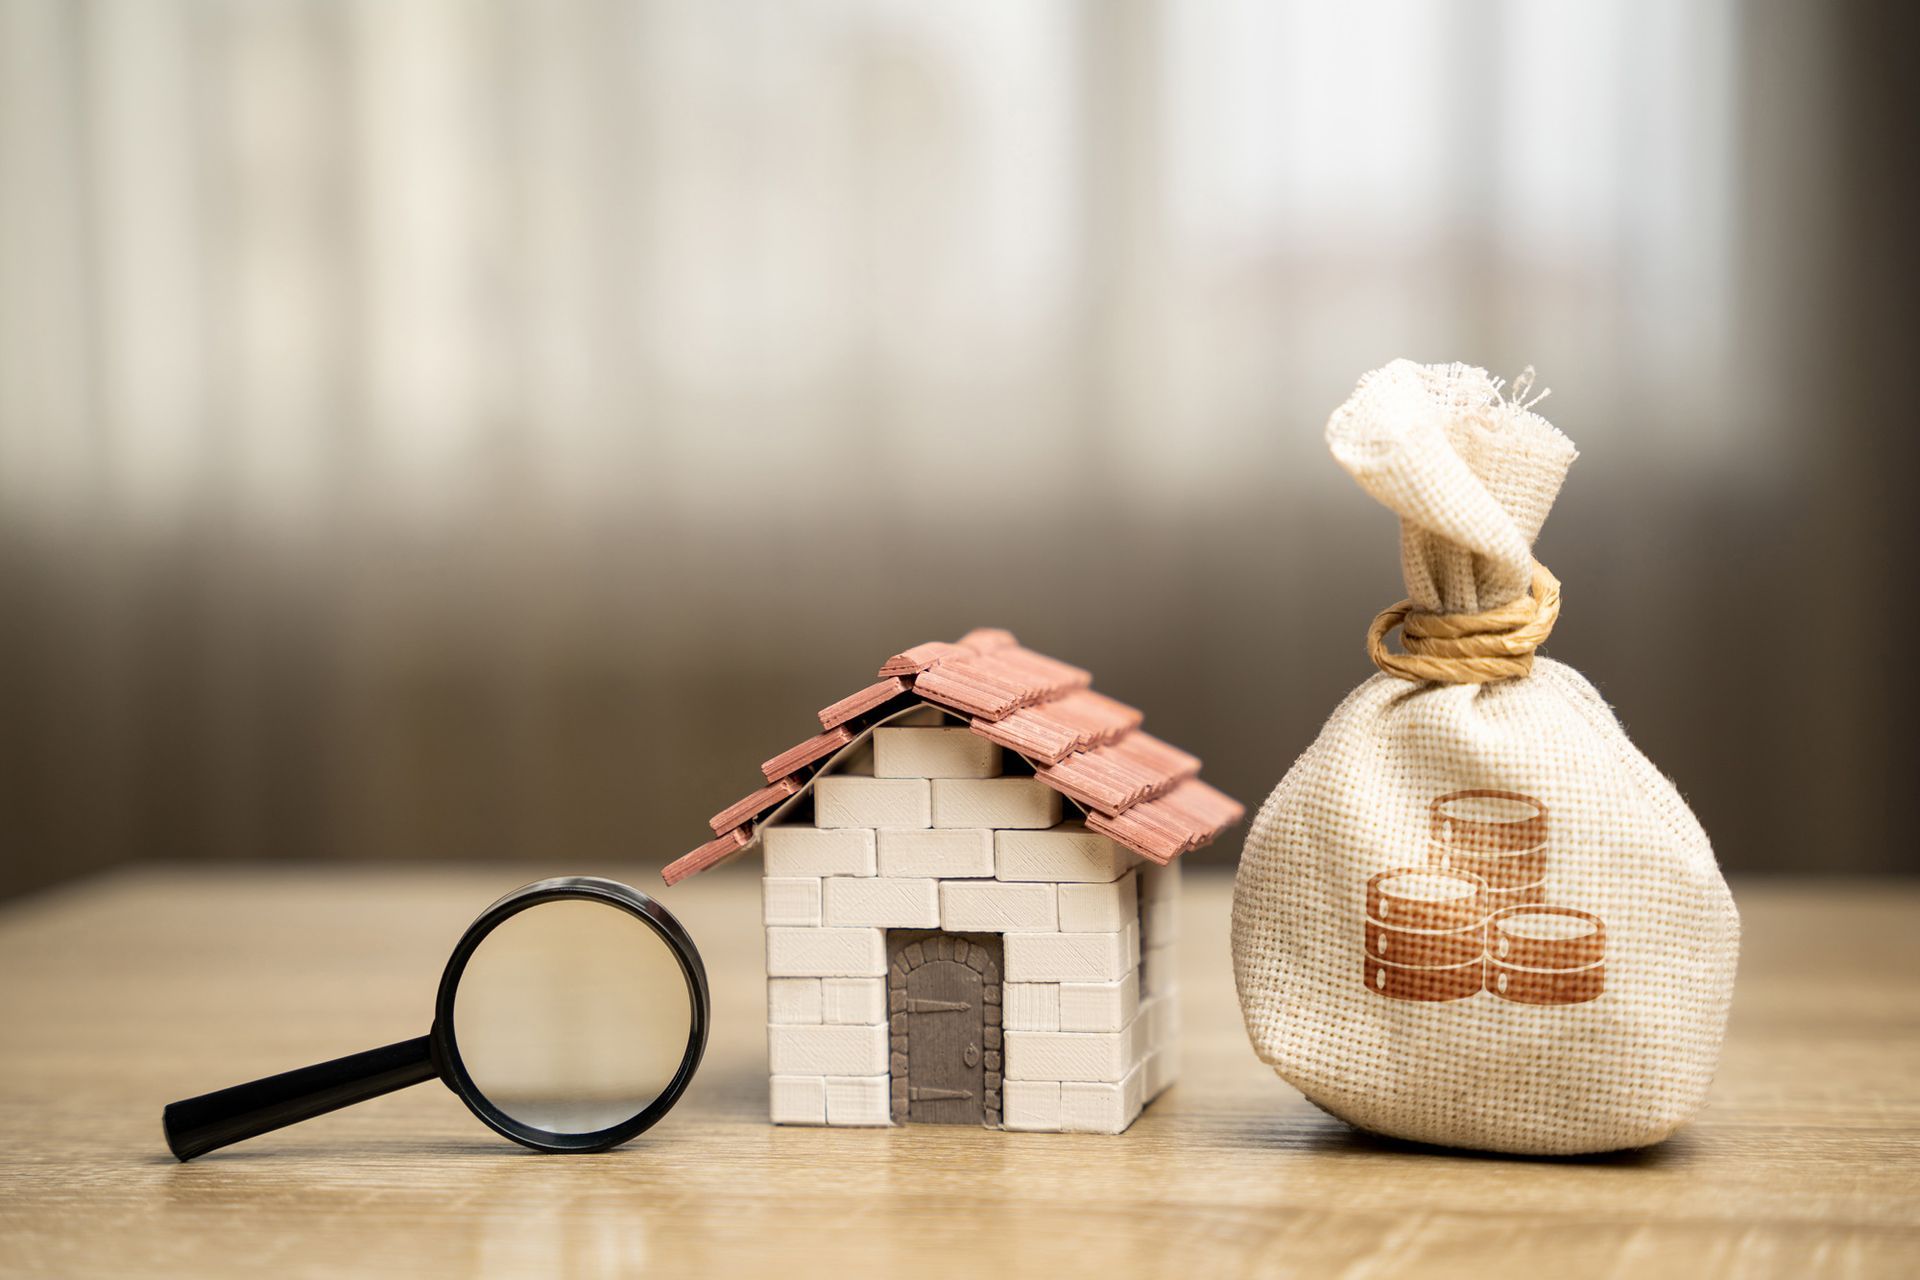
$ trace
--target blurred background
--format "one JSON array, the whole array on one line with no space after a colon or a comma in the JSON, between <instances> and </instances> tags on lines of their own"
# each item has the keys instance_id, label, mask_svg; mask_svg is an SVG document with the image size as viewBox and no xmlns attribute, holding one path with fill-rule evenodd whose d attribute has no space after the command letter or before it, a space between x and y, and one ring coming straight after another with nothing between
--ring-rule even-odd
<instances>
[{"instance_id":1,"label":"blurred background","mask_svg":"<svg viewBox=\"0 0 1920 1280\"><path fill-rule=\"evenodd\" d=\"M1082 666L1252 807L1369 668L1361 640L1372 613L1400 596L1394 523L1326 458L1320 429L1361 373L1397 356L1538 371L1547 413L1584 450L1538 548L1568 592L1550 653L1584 670L1695 806L1731 871L1913 872L1915 760L1915 424L1915 20L1892 6L1673 0L1435 3L617 3L589 0L0 0L0 894L133 860L513 859L567 871L665 861L693 846L768 757L898 648L992 624ZM1198 858L1232 863L1240 832Z\"/></svg>"}]
</instances>

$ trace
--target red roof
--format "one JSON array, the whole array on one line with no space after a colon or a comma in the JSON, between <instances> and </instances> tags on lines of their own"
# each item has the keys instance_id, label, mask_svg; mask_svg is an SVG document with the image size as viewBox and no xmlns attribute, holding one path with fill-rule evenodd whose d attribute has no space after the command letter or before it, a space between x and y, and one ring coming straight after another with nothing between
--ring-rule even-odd
<instances>
[{"instance_id":1,"label":"red roof","mask_svg":"<svg viewBox=\"0 0 1920 1280\"><path fill-rule=\"evenodd\" d=\"M979 628L955 643L929 642L897 654L881 666L878 681L820 710L823 731L768 759L760 768L767 782L709 820L717 836L667 866L662 875L669 886L716 865L750 846L764 823L802 795L839 754L864 739L879 723L924 703L968 720L973 731L1029 760L1039 778L1084 811L1086 826L1160 864L1209 843L1244 814L1241 804L1199 780L1200 760L1140 730L1142 713L1092 690L1089 672L1021 647L1009 631Z\"/></svg>"}]
</instances>

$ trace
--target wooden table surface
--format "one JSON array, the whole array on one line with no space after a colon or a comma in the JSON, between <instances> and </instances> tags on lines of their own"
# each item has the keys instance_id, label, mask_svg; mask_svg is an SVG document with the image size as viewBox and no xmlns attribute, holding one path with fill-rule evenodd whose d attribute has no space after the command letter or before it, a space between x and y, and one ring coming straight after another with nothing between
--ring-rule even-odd
<instances>
[{"instance_id":1,"label":"wooden table surface","mask_svg":"<svg viewBox=\"0 0 1920 1280\"><path fill-rule=\"evenodd\" d=\"M158 1119L167 1100L424 1032L443 956L470 917L517 878L490 871L169 871L120 874L0 908L0 1268L9 1275L605 1274L837 1276L1232 1275L1840 1276L1920 1274L1920 883L1763 882L1735 886L1748 928L1731 1036L1709 1109L1690 1130L1651 1152L1580 1161L1530 1161L1427 1150L1366 1138L1318 1112L1255 1060L1240 1026L1227 953L1228 879L1190 875L1184 918L1185 1078L1121 1138L918 1128L827 1131L767 1126L763 987L756 881L724 871L661 894L699 940L712 975L715 1027L705 1064L679 1109L629 1147L593 1157L538 1156L494 1138L444 1087L430 1083L181 1165L165 1151Z\"/></svg>"}]
</instances>

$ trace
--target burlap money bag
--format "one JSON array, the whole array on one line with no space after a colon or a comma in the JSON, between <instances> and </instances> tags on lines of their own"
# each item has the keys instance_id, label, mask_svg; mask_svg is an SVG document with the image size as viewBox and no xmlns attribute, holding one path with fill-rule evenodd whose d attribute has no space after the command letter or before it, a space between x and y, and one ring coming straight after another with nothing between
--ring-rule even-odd
<instances>
[{"instance_id":1,"label":"burlap money bag","mask_svg":"<svg viewBox=\"0 0 1920 1280\"><path fill-rule=\"evenodd\" d=\"M1657 1143L1694 1115L1708 1094L1729 1009L1738 945L1738 917L1703 831L1674 787L1635 749L1595 688L1569 667L1531 654L1559 611L1559 584L1533 562L1530 549L1576 453L1569 440L1480 369L1398 362L1367 376L1326 427L1331 452L1365 490L1399 515L1406 602L1378 618L1369 645L1381 671L1352 692L1266 801L1250 830L1237 875L1232 934L1236 979L1249 1036L1260 1057L1320 1107L1366 1130L1422 1142L1536 1155L1596 1152ZM1403 627L1402 654L1385 637Z\"/></svg>"}]
</instances>

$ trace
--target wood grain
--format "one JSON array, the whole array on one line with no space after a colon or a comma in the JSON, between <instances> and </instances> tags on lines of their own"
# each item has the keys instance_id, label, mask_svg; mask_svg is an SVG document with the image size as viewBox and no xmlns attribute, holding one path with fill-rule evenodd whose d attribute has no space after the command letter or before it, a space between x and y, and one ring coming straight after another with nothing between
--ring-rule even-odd
<instances>
[{"instance_id":1,"label":"wood grain","mask_svg":"<svg viewBox=\"0 0 1920 1280\"><path fill-rule=\"evenodd\" d=\"M700 941L712 974L716 1028L704 1068L678 1111L637 1143L600 1157L541 1157L499 1141L432 1083L180 1166L158 1132L161 1105L176 1097L423 1032L443 955L468 919L515 879L499 871L260 871L126 874L33 899L0 912L0 1270L8 1274L581 1274L876 1276L918 1269L982 1274L1464 1276L1912 1275L1920 1265L1920 891L1912 883L1736 885L1748 928L1731 1040L1709 1110L1689 1132L1650 1152L1585 1161L1528 1161L1417 1149L1359 1135L1315 1110L1253 1059L1240 1026L1226 950L1227 879L1192 876L1184 905L1185 1077L1123 1137L1022 1134L949 1127L838 1132L766 1125L764 1001L755 881L724 871L662 894Z\"/></svg>"}]
</instances>

